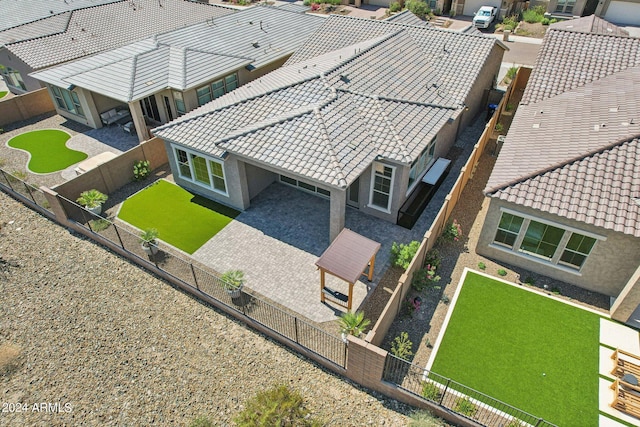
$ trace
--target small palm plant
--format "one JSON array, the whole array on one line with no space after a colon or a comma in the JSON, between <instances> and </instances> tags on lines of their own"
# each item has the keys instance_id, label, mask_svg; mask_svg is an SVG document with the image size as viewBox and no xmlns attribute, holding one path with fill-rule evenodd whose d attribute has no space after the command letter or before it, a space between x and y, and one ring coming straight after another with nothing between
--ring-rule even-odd
<instances>
[{"instance_id":1,"label":"small palm plant","mask_svg":"<svg viewBox=\"0 0 640 427\"><path fill-rule=\"evenodd\" d=\"M79 198L76 201L83 206L87 208L95 208L99 206L108 200L108 196L104 194L96 189L91 189L81 193Z\"/></svg>"},{"instance_id":2,"label":"small palm plant","mask_svg":"<svg viewBox=\"0 0 640 427\"><path fill-rule=\"evenodd\" d=\"M223 284L223 288L230 294L232 298L236 298L240 296L241 290L245 282L244 275L243 271L239 270L230 270L226 272L221 276Z\"/></svg>"},{"instance_id":3,"label":"small palm plant","mask_svg":"<svg viewBox=\"0 0 640 427\"><path fill-rule=\"evenodd\" d=\"M353 335L357 337L361 336L364 331L371 322L370 320L365 318L363 311L353 312L349 311L343 314L338 320L339 325L341 333L346 335L347 334Z\"/></svg>"}]
</instances>

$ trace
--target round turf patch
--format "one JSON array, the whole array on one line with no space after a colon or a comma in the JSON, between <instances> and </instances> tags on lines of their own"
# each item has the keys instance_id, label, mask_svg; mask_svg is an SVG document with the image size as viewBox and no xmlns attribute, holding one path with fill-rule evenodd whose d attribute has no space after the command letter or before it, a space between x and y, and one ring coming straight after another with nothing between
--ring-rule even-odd
<instances>
[{"instance_id":1,"label":"round turf patch","mask_svg":"<svg viewBox=\"0 0 640 427\"><path fill-rule=\"evenodd\" d=\"M0 91L0 98L2 98L7 95L8 92L6 91Z\"/></svg>"},{"instance_id":2,"label":"round turf patch","mask_svg":"<svg viewBox=\"0 0 640 427\"><path fill-rule=\"evenodd\" d=\"M37 173L49 173L59 171L64 169L87 158L87 154L82 152L70 149L65 145L70 136L67 132L59 130L50 129L48 130L37 130L24 133L10 139L7 143L9 147L26 151L30 153L30 159L27 166L30 171Z\"/></svg>"}]
</instances>

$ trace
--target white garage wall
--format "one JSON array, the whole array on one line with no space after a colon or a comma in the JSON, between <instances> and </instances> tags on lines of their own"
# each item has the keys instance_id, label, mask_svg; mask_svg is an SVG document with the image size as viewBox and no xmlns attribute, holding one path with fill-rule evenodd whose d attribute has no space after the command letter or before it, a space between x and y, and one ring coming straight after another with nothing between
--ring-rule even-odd
<instances>
[{"instance_id":1,"label":"white garage wall","mask_svg":"<svg viewBox=\"0 0 640 427\"><path fill-rule=\"evenodd\" d=\"M606 12L605 19L615 24L634 25L640 25L640 3L635 3L620 1L612 1L609 5Z\"/></svg>"},{"instance_id":2,"label":"white garage wall","mask_svg":"<svg viewBox=\"0 0 640 427\"><path fill-rule=\"evenodd\" d=\"M463 15L469 16L473 16L475 12L476 12L483 6L493 6L499 9L501 5L501 0L466 0L463 11Z\"/></svg>"}]
</instances>

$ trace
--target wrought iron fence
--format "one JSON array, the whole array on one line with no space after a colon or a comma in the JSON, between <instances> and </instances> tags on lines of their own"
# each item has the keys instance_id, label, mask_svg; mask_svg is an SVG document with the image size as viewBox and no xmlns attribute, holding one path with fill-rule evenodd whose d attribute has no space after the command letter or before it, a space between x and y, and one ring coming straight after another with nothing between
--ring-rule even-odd
<instances>
[{"instance_id":1,"label":"wrought iron fence","mask_svg":"<svg viewBox=\"0 0 640 427\"><path fill-rule=\"evenodd\" d=\"M39 208L41 210L50 212L50 206L43 193L40 189L28 183L16 176L0 168L0 187L3 187L23 199L22 201L35 208Z\"/></svg>"},{"instance_id":2,"label":"wrought iron fence","mask_svg":"<svg viewBox=\"0 0 640 427\"><path fill-rule=\"evenodd\" d=\"M480 392L450 379L429 371L388 353L385 363L383 380L392 383L413 394L444 407L488 427L523 427L527 426L542 427L558 427L551 423Z\"/></svg>"},{"instance_id":3,"label":"wrought iron fence","mask_svg":"<svg viewBox=\"0 0 640 427\"><path fill-rule=\"evenodd\" d=\"M346 366L346 345L341 338L333 335L264 300L257 295L245 290L235 299L224 289L222 281L215 273L195 264L173 252L170 247L161 243L152 246L159 250L154 254L148 254L141 245L140 238L127 227L122 226L100 216L92 213L75 203L59 195L62 205L68 217L92 234L96 234L143 260L151 262L159 269L179 281L198 290L213 299L257 322L274 332L293 341L320 356L342 367Z\"/></svg>"}]
</instances>

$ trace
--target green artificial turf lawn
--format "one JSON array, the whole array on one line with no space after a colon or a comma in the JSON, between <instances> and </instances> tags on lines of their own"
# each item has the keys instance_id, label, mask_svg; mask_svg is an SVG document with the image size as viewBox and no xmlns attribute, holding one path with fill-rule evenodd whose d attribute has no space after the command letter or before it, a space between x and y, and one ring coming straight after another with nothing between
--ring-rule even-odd
<instances>
[{"instance_id":1,"label":"green artificial turf lawn","mask_svg":"<svg viewBox=\"0 0 640 427\"><path fill-rule=\"evenodd\" d=\"M82 152L70 149L66 147L66 143L70 136L69 134L63 131L52 129L47 130L39 130L23 133L10 139L7 144L10 147L27 151L31 154L27 168L36 173L49 173L59 171L64 169L87 158L87 154Z\"/></svg>"},{"instance_id":2,"label":"green artificial turf lawn","mask_svg":"<svg viewBox=\"0 0 640 427\"><path fill-rule=\"evenodd\" d=\"M2 98L7 95L8 92L6 91L0 91L0 98Z\"/></svg>"},{"instance_id":3,"label":"green artificial turf lawn","mask_svg":"<svg viewBox=\"0 0 640 427\"><path fill-rule=\"evenodd\" d=\"M239 212L200 196L195 195L176 185L162 179L126 200L121 207L118 217L140 229L156 228L158 232L158 238L190 254L194 252L232 221L237 216Z\"/></svg>"},{"instance_id":4,"label":"green artificial turf lawn","mask_svg":"<svg viewBox=\"0 0 640 427\"><path fill-rule=\"evenodd\" d=\"M598 425L598 371L599 315L472 273L468 273L432 368L433 372L442 375L560 426L581 426Z\"/></svg>"}]
</instances>

